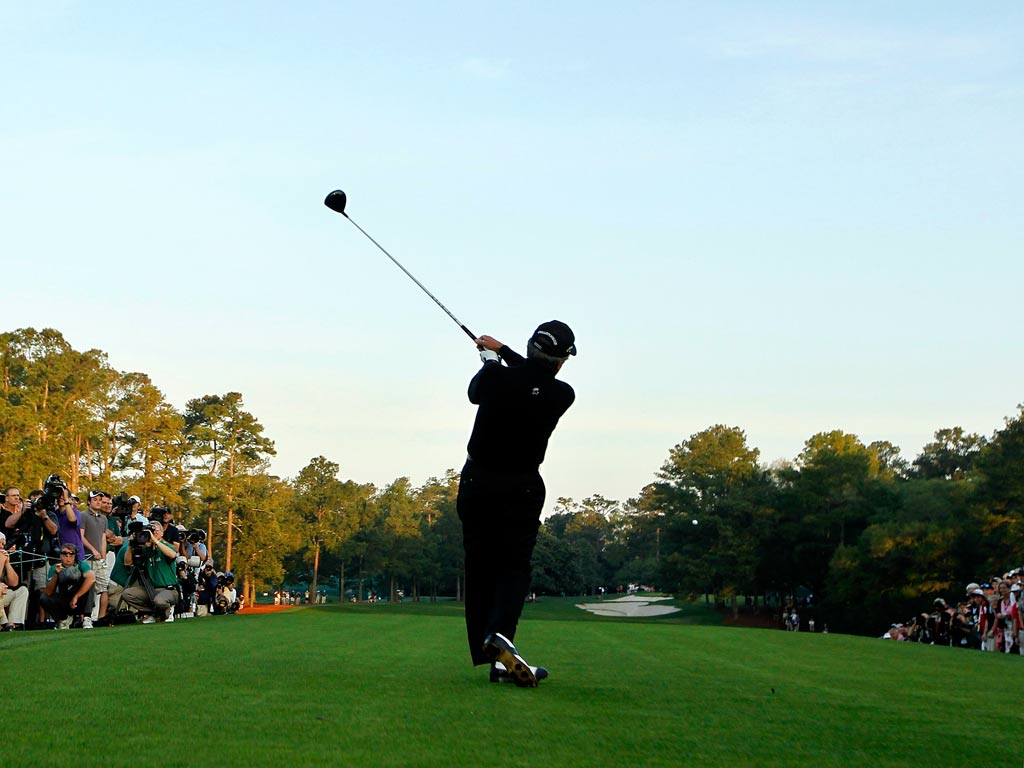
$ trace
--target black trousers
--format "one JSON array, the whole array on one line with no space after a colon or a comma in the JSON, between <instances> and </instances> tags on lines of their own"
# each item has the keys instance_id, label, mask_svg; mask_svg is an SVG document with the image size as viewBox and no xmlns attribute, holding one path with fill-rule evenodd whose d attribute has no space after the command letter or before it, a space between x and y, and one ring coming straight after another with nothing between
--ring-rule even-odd
<instances>
[{"instance_id":1,"label":"black trousers","mask_svg":"<svg viewBox=\"0 0 1024 768\"><path fill-rule=\"evenodd\" d=\"M79 582L72 590L65 592L56 589L54 595L48 595L44 592L40 592L39 601L44 610L56 621L62 621L70 616L79 617L91 614L93 603L93 592L91 590L77 600L77 607L72 608L70 604L71 599L78 588Z\"/></svg>"},{"instance_id":2,"label":"black trousers","mask_svg":"<svg viewBox=\"0 0 1024 768\"><path fill-rule=\"evenodd\" d=\"M489 663L483 654L483 642L488 633L499 632L512 642L530 585L532 553L536 542L545 495L544 483L538 472L506 473L482 468L468 460L462 471L457 501L457 510L462 523L465 554L465 616L470 653L474 665Z\"/></svg>"}]
</instances>

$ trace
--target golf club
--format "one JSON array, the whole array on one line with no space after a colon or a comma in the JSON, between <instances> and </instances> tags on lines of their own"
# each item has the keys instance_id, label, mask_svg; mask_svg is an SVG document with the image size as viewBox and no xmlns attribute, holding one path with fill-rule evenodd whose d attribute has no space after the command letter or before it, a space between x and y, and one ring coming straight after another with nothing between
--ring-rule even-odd
<instances>
[{"instance_id":1,"label":"golf club","mask_svg":"<svg viewBox=\"0 0 1024 768\"><path fill-rule=\"evenodd\" d=\"M327 207L336 212L341 214L347 219L428 295L474 342L477 337L463 324L414 276L371 236L356 223L345 211L347 200L346 194L341 190L335 190L328 194L324 202Z\"/></svg>"}]
</instances>

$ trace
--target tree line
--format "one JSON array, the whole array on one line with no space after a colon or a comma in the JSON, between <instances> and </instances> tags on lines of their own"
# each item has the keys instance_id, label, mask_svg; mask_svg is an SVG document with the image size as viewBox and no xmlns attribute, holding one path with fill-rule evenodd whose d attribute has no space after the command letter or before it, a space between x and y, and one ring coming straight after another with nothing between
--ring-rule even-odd
<instances>
[{"instance_id":1,"label":"tree line","mask_svg":"<svg viewBox=\"0 0 1024 768\"><path fill-rule=\"evenodd\" d=\"M856 436L839 430L814 434L794 460L765 466L739 426L713 425L673 447L653 482L622 503L596 494L581 501L559 498L541 527L535 552L533 589L542 594L583 594L628 583L649 584L681 595L714 594L719 601L736 604L742 596L811 595L821 619L836 629L873 632L879 624L919 611L935 597L958 598L962 585L1020 565L1024 487L1024 409L988 437L944 427L912 462L904 459L895 445L882 441L865 444ZM28 328L0 334L3 395L0 399L0 478L4 484L39 486L50 472L61 472L73 489L125 490L174 509L179 523L207 529L215 561L238 576L250 601L258 590L300 581L314 593L326 580L370 586L394 597L400 589L413 597L462 596L461 530L455 509L458 475L453 469L416 487L403 476L382 488L343 479L338 464L316 456L292 479L269 473L274 444L237 392L196 397L176 410L145 373L115 371L101 350L75 351L56 330Z\"/></svg>"}]
</instances>

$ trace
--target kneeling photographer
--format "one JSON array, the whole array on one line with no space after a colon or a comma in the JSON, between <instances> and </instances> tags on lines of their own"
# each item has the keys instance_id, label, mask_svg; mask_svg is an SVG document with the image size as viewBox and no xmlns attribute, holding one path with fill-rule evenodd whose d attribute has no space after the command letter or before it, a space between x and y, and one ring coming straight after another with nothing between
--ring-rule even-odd
<instances>
[{"instance_id":1,"label":"kneeling photographer","mask_svg":"<svg viewBox=\"0 0 1024 768\"><path fill-rule=\"evenodd\" d=\"M82 619L92 610L92 593L95 577L87 561L78 560L79 554L75 544L64 544L60 550L60 562L50 567L46 586L40 594L40 603L44 610L52 617L58 629L68 629L74 616Z\"/></svg>"},{"instance_id":2,"label":"kneeling photographer","mask_svg":"<svg viewBox=\"0 0 1024 768\"><path fill-rule=\"evenodd\" d=\"M142 623L153 623L157 618L173 620L173 609L178 601L177 580L174 564L177 554L175 548L163 539L163 524L154 520L147 524L140 521L132 522L129 526L130 537L122 546L124 566L130 571L122 597L123 601L141 613L149 613Z\"/></svg>"}]
</instances>

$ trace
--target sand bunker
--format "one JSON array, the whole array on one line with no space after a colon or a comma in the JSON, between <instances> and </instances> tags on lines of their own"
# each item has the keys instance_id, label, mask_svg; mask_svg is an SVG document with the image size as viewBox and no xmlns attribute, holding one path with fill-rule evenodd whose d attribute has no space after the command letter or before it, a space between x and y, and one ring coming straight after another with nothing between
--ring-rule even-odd
<instances>
[{"instance_id":1,"label":"sand bunker","mask_svg":"<svg viewBox=\"0 0 1024 768\"><path fill-rule=\"evenodd\" d=\"M620 617L646 617L664 615L679 612L680 608L667 605L654 605L654 603L672 599L668 597L644 597L636 595L632 595L624 597L593 603L577 604L576 607L601 616Z\"/></svg>"}]
</instances>

